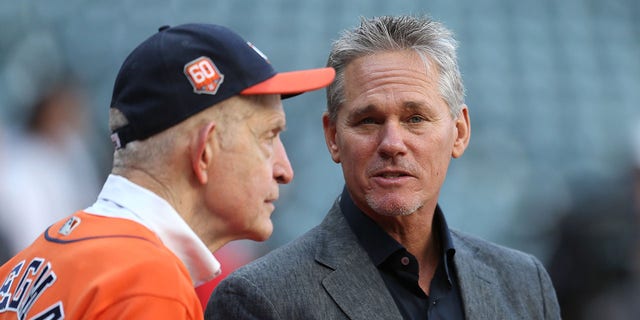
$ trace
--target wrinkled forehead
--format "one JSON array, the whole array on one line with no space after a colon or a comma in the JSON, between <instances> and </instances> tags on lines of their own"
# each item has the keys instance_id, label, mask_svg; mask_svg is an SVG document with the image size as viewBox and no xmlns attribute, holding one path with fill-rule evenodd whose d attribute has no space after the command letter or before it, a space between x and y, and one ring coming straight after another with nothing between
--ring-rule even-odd
<instances>
[{"instance_id":1,"label":"wrinkled forehead","mask_svg":"<svg viewBox=\"0 0 640 320\"><path fill-rule=\"evenodd\" d=\"M434 68L427 68L423 59L414 51L400 51L398 52L385 52L364 56L355 60L346 68L345 73L344 97L347 102L366 96L380 94L390 95L407 92L428 93L438 88L438 75Z\"/></svg>"},{"instance_id":2,"label":"wrinkled forehead","mask_svg":"<svg viewBox=\"0 0 640 320\"><path fill-rule=\"evenodd\" d=\"M286 116L280 95L261 95L249 100L245 105L248 117L247 119L247 123L256 128L268 130L280 128L283 130L286 125Z\"/></svg>"}]
</instances>

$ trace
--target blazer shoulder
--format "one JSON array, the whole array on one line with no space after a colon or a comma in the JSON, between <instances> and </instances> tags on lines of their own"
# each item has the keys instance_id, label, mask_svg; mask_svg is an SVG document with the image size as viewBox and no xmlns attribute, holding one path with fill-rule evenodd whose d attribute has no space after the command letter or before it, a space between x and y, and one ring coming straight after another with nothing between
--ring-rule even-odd
<instances>
[{"instance_id":1,"label":"blazer shoulder","mask_svg":"<svg viewBox=\"0 0 640 320\"><path fill-rule=\"evenodd\" d=\"M520 251L498 244L468 233L459 230L451 229L450 231L456 245L460 243L470 246L477 249L484 249L513 251L520 252Z\"/></svg>"},{"instance_id":2,"label":"blazer shoulder","mask_svg":"<svg viewBox=\"0 0 640 320\"><path fill-rule=\"evenodd\" d=\"M249 278L250 279L260 277L279 277L283 274L288 274L296 270L303 269L314 261L314 256L318 246L319 231L317 227L310 230L306 233L290 242L269 252L263 256L239 268L228 276L232 278L237 277Z\"/></svg>"},{"instance_id":3,"label":"blazer shoulder","mask_svg":"<svg viewBox=\"0 0 640 320\"><path fill-rule=\"evenodd\" d=\"M485 261L502 261L507 263L522 262L529 264L540 261L535 256L516 249L507 247L466 233L456 230L451 230L452 236L456 250L464 254L469 253L473 254L481 258Z\"/></svg>"},{"instance_id":4,"label":"blazer shoulder","mask_svg":"<svg viewBox=\"0 0 640 320\"><path fill-rule=\"evenodd\" d=\"M467 311L472 310L476 313L483 313L486 317L501 318L511 318L516 315L523 318L548 319L560 319L559 305L551 279L540 260L533 255L457 231L451 230L456 250L454 259L458 273L459 283L465 300ZM498 310L503 315L495 315Z\"/></svg>"},{"instance_id":5,"label":"blazer shoulder","mask_svg":"<svg viewBox=\"0 0 640 320\"><path fill-rule=\"evenodd\" d=\"M335 204L322 222L302 235L288 243L272 251L235 271L234 274L241 275L251 278L253 273L263 277L280 276L284 274L307 273L311 270L317 270L323 273L325 268L333 268L353 256L354 251L358 251L359 246L355 237L351 231L340 211L338 206Z\"/></svg>"}]
</instances>

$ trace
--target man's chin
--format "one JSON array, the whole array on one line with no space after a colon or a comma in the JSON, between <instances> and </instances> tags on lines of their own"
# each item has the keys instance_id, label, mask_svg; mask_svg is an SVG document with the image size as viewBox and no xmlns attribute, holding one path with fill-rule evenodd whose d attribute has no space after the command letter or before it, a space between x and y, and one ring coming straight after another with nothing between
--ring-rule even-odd
<instances>
[{"instance_id":1,"label":"man's chin","mask_svg":"<svg viewBox=\"0 0 640 320\"><path fill-rule=\"evenodd\" d=\"M273 225L271 221L269 219L269 222L264 224L261 229L257 230L247 237L250 240L261 242L268 240L271 236L273 232Z\"/></svg>"},{"instance_id":2,"label":"man's chin","mask_svg":"<svg viewBox=\"0 0 640 320\"><path fill-rule=\"evenodd\" d=\"M407 203L407 201L403 201L400 197L391 197L388 195L380 197L367 197L367 203L372 210L379 215L392 217L397 216L405 216L409 215L413 213L419 208L420 208L420 204L415 204Z\"/></svg>"}]
</instances>

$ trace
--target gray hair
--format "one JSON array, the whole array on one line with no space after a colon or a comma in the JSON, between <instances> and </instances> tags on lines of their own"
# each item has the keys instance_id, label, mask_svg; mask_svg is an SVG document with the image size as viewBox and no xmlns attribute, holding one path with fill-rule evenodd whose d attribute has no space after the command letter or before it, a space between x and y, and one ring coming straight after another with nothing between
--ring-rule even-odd
<instances>
[{"instance_id":1,"label":"gray hair","mask_svg":"<svg viewBox=\"0 0 640 320\"><path fill-rule=\"evenodd\" d=\"M113 157L113 168L137 167L147 163L154 162L163 158L162 156L167 150L171 150L173 141L171 141L173 137L169 135L161 135L157 134L143 141L136 140L127 144L125 148L115 150ZM128 124L128 120L122 112L115 108L110 108L109 123L110 130L113 131Z\"/></svg>"},{"instance_id":2,"label":"gray hair","mask_svg":"<svg viewBox=\"0 0 640 320\"><path fill-rule=\"evenodd\" d=\"M344 31L339 38L334 42L326 65L336 70L336 76L334 81L327 89L327 95L328 111L330 120L335 123L339 106L344 102L344 72L347 65L357 58L379 52L410 49L415 50L426 63L425 56L430 58L438 69L440 77L439 82L440 94L449 106L452 117L457 117L464 103L464 88L458 66L456 53L457 43L453 36L452 32L440 23L425 17L401 16L384 16L369 19L361 18L360 26L353 29Z\"/></svg>"},{"instance_id":3,"label":"gray hair","mask_svg":"<svg viewBox=\"0 0 640 320\"><path fill-rule=\"evenodd\" d=\"M235 141L231 128L245 121L255 112L255 106L264 103L265 95L250 95L246 96L235 96L221 102L194 115L174 126L143 140L130 141L125 148L115 150L113 158L113 169L133 168L162 168L165 162L172 162L170 152L185 141L185 137L197 123L213 118L217 119L218 123L216 131L223 149L230 148ZM128 124L126 116L119 110L115 108L110 108L109 127L112 132Z\"/></svg>"}]
</instances>

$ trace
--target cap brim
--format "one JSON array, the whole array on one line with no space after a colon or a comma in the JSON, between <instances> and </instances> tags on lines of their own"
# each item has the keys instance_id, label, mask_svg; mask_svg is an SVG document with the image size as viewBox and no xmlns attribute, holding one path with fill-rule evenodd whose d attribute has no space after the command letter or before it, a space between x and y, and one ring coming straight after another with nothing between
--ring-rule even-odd
<instances>
[{"instance_id":1,"label":"cap brim","mask_svg":"<svg viewBox=\"0 0 640 320\"><path fill-rule=\"evenodd\" d=\"M335 70L332 68L319 68L317 69L312 69L296 71L278 73L274 76L262 82L241 91L242 95L265 94L278 94L286 96L294 95L323 88L329 85L335 79Z\"/></svg>"}]
</instances>

